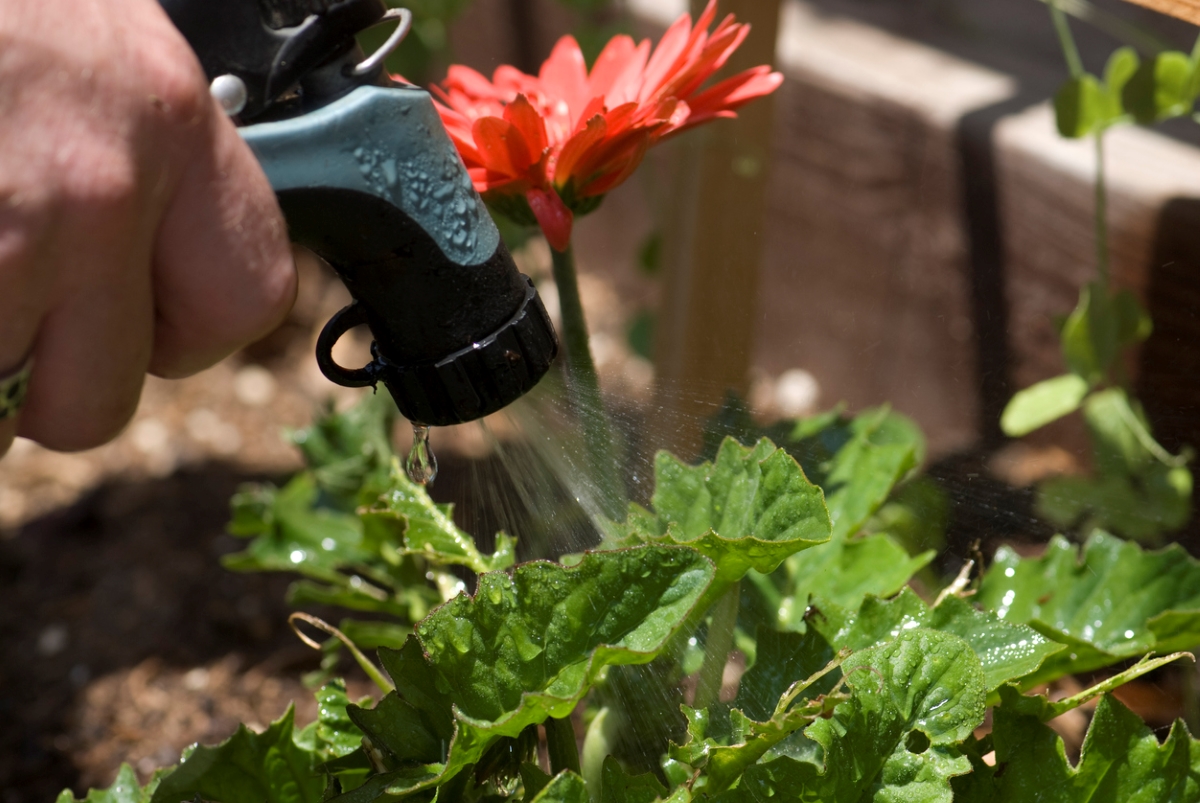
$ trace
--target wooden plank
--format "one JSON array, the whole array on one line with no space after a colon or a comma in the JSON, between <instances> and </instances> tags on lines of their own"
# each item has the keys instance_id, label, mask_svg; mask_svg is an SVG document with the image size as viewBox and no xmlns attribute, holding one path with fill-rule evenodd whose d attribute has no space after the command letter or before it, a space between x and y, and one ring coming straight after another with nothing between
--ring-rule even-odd
<instances>
[{"instance_id":1,"label":"wooden plank","mask_svg":"<svg viewBox=\"0 0 1200 803\"><path fill-rule=\"evenodd\" d=\"M703 426L730 389L745 397L748 391L761 260L773 124L773 98L763 98L741 109L736 120L721 120L690 135L678 148L677 182L665 231L665 284L656 330L656 362L659 406L675 426L659 429L660 445L682 454L696 454ZM722 73L727 75L762 64L774 64L780 5L778 0L726 0L720 9L751 25L751 32Z\"/></svg>"},{"instance_id":2,"label":"wooden plank","mask_svg":"<svg viewBox=\"0 0 1200 803\"><path fill-rule=\"evenodd\" d=\"M1200 0L1126 0L1129 2L1184 20L1193 24L1200 25Z\"/></svg>"},{"instance_id":3,"label":"wooden plank","mask_svg":"<svg viewBox=\"0 0 1200 803\"><path fill-rule=\"evenodd\" d=\"M768 254L764 270L755 362L770 375L799 366L818 378L823 406L845 400L853 409L888 403L916 419L928 434L933 454L970 447L979 437L979 385L971 310L971 281L962 209L962 165L958 147L958 122L970 112L1003 102L1016 91L1012 79L860 23L823 14L800 2L787 3L780 40L780 64L788 79L780 97L768 230Z\"/></svg>"}]
</instances>

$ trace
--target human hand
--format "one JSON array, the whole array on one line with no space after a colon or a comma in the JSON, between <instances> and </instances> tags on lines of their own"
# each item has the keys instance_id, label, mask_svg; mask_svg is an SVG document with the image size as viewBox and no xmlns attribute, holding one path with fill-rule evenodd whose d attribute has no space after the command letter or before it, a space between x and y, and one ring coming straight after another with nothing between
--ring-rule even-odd
<instances>
[{"instance_id":1,"label":"human hand","mask_svg":"<svg viewBox=\"0 0 1200 803\"><path fill-rule=\"evenodd\" d=\"M207 81L190 48L154 0L0 0L0 379L14 375L31 356L33 367L25 403L18 416L0 420L0 457L18 434L60 451L93 447L114 437L134 413L146 373L175 378L199 371L276 327L294 301L296 280L286 229L272 191L258 163L209 94Z\"/></svg>"}]
</instances>

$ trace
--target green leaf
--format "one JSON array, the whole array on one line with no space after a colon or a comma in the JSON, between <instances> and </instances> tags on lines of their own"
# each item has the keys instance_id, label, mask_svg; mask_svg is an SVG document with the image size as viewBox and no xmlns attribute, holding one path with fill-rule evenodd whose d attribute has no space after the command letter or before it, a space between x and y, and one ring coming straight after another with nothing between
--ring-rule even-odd
<instances>
[{"instance_id":1,"label":"green leaf","mask_svg":"<svg viewBox=\"0 0 1200 803\"><path fill-rule=\"evenodd\" d=\"M1086 74L1069 80L1055 96L1054 103L1058 131L1063 137L1077 138L1089 135L1099 130L1107 117L1108 105L1106 94L1099 81L1092 75Z\"/></svg>"},{"instance_id":2,"label":"green leaf","mask_svg":"<svg viewBox=\"0 0 1200 803\"><path fill-rule=\"evenodd\" d=\"M496 552L489 557L480 553L471 536L461 530L453 523L451 506L435 504L424 487L410 481L397 462L393 464L389 488L372 508L362 515L364 526L391 534L391 538L380 536L385 542L401 540L406 551L443 565L463 565L478 574L508 568L515 562L515 541L503 533L498 534Z\"/></svg>"},{"instance_id":3,"label":"green leaf","mask_svg":"<svg viewBox=\"0 0 1200 803\"><path fill-rule=\"evenodd\" d=\"M321 488L346 512L352 511L358 504L369 503L375 488L385 480L394 454L391 443L391 433L397 414L395 405L387 394L366 394L354 406L343 412L335 412L331 403L310 427L290 432L290 439L300 449L311 472Z\"/></svg>"},{"instance_id":4,"label":"green leaf","mask_svg":"<svg viewBox=\"0 0 1200 803\"><path fill-rule=\"evenodd\" d=\"M350 707L347 711L375 745L387 749L398 768L363 785L394 796L444 783L475 762L501 737L516 737L528 726L569 715L605 667L645 663L657 656L687 620L713 580L713 564L694 550L675 547L642 547L588 554L571 569L544 562L525 563L509 575L499 572L482 575L474 598L462 594L439 608L417 626L417 635L400 651L380 650L380 658L397 687L372 712Z\"/></svg>"},{"instance_id":5,"label":"green leaf","mask_svg":"<svg viewBox=\"0 0 1200 803\"><path fill-rule=\"evenodd\" d=\"M112 786L104 790L90 789L87 794L79 803L148 803L156 788L164 776L170 773L172 769L158 770L144 788L138 783L136 773L129 765L122 763ZM58 797L55 803L77 803L70 789L66 789Z\"/></svg>"},{"instance_id":6,"label":"green leaf","mask_svg":"<svg viewBox=\"0 0 1200 803\"><path fill-rule=\"evenodd\" d=\"M177 803L195 798L222 803L319 803L323 800L326 784L323 774L317 769L318 759L315 753L302 749L293 739L293 709L289 708L285 715L260 735L241 725L233 736L215 747L200 746L185 757L174 771L163 778L150 799L152 803Z\"/></svg>"},{"instance_id":7,"label":"green leaf","mask_svg":"<svg viewBox=\"0 0 1200 803\"><path fill-rule=\"evenodd\" d=\"M1020 437L1078 409L1089 389L1088 382L1077 374L1068 374L1040 382L1015 394L1006 407L1001 417L1001 427L1005 434L1011 437Z\"/></svg>"},{"instance_id":8,"label":"green leaf","mask_svg":"<svg viewBox=\"0 0 1200 803\"><path fill-rule=\"evenodd\" d=\"M812 676L834 659L834 650L822 635L813 627L802 633L780 632L761 627L757 631L757 649L754 663L742 676L734 706L752 720L763 722L772 716L780 699L795 681ZM833 687L827 683L814 687L813 692L824 693Z\"/></svg>"},{"instance_id":9,"label":"green leaf","mask_svg":"<svg viewBox=\"0 0 1200 803\"><path fill-rule=\"evenodd\" d=\"M950 778L970 772L970 761L956 748L983 720L985 708L984 677L971 646L956 636L918 628L901 633L895 640L854 654L842 666L851 690L850 699L836 707L830 719L818 719L804 732L823 749L823 767L786 757L748 767L738 786L716 798L723 803L755 802L769 798L847 803L869 800L951 803Z\"/></svg>"},{"instance_id":10,"label":"green leaf","mask_svg":"<svg viewBox=\"0 0 1200 803\"><path fill-rule=\"evenodd\" d=\"M222 561L226 568L236 571L293 571L327 582L337 583L342 579L337 570L341 565L365 562L371 555L363 546L362 527L356 516L316 506L319 491L314 476L308 472L297 475L275 495L265 531L252 540L246 550L225 556Z\"/></svg>"},{"instance_id":11,"label":"green leaf","mask_svg":"<svg viewBox=\"0 0 1200 803\"><path fill-rule=\"evenodd\" d=\"M1060 335L1064 358L1070 370L1093 385L1103 380L1118 353L1121 322L1106 291L1099 283L1093 282L1081 288L1078 304L1065 321Z\"/></svg>"},{"instance_id":12,"label":"green leaf","mask_svg":"<svg viewBox=\"0 0 1200 803\"><path fill-rule=\"evenodd\" d=\"M714 577L711 563L690 549L646 547L587 555L572 569L544 562L525 563L510 575L494 573L482 576L474 599L463 595L446 603L418 625L417 634L430 660L450 689L460 719L510 736L550 715L559 719L569 714L602 666L645 663L657 655L690 614Z\"/></svg>"},{"instance_id":13,"label":"green leaf","mask_svg":"<svg viewBox=\"0 0 1200 803\"><path fill-rule=\"evenodd\" d=\"M532 803L589 803L589 798L583 778L574 772L568 771L563 771L556 776L532 799Z\"/></svg>"},{"instance_id":14,"label":"green leaf","mask_svg":"<svg viewBox=\"0 0 1200 803\"><path fill-rule=\"evenodd\" d=\"M667 795L667 790L652 774L628 775L615 758L610 755L604 759L602 770L602 782L601 803L652 803Z\"/></svg>"},{"instance_id":15,"label":"green leaf","mask_svg":"<svg viewBox=\"0 0 1200 803\"><path fill-rule=\"evenodd\" d=\"M1098 531L1087 540L1081 557L1078 549L1059 536L1052 540L1040 558L1021 559L1010 547L1001 547L981 583L977 601L1008 622L1026 624L1069 648L1049 657L1039 670L1021 679L1024 689L1069 674L1085 672L1149 653L1166 653L1189 648L1200 642L1200 564L1176 545L1149 553L1137 545Z\"/></svg>"},{"instance_id":16,"label":"green leaf","mask_svg":"<svg viewBox=\"0 0 1200 803\"><path fill-rule=\"evenodd\" d=\"M729 712L729 739L708 738L709 712L682 707L688 722L688 739L682 746L671 745L670 758L704 770L703 790L709 797L731 787L746 770L795 733L831 711L835 704L848 698L844 692L829 692L831 676L844 656L837 656L812 673L790 683L772 704L770 714L758 722L736 708ZM825 692L817 693L818 682Z\"/></svg>"},{"instance_id":17,"label":"green leaf","mask_svg":"<svg viewBox=\"0 0 1200 803\"><path fill-rule=\"evenodd\" d=\"M1010 688L1004 688L1002 704L995 710L992 738L996 754L996 768L978 765L972 777L956 784L956 800L965 803L1023 803L1034 800L1050 803L1091 803L1095 801L1135 801L1139 803L1170 803L1200 799L1200 744L1191 738L1182 722L1177 721L1162 744L1142 720L1109 695L1102 697L1095 711L1076 767L1070 767L1062 739L1027 708L1026 699Z\"/></svg>"},{"instance_id":18,"label":"green leaf","mask_svg":"<svg viewBox=\"0 0 1200 803\"><path fill-rule=\"evenodd\" d=\"M633 505L626 526L629 541L689 545L715 562L719 583L726 586L740 579L751 567L764 574L773 571L788 555L829 540L831 526L820 488L809 482L796 460L764 438L753 448L744 447L729 437L722 444L714 462L690 467L663 451L656 458L656 486L652 501L653 515Z\"/></svg>"},{"instance_id":19,"label":"green leaf","mask_svg":"<svg viewBox=\"0 0 1200 803\"><path fill-rule=\"evenodd\" d=\"M847 429L849 440L833 454L817 482L824 489L833 527L832 539L837 540L855 534L887 499L893 488L922 462L924 454L924 440L918 428L908 419L884 407L864 412L850 422Z\"/></svg>"},{"instance_id":20,"label":"green leaf","mask_svg":"<svg viewBox=\"0 0 1200 803\"><path fill-rule=\"evenodd\" d=\"M1084 418L1091 436L1097 472L1102 475L1133 476L1140 474L1158 459L1147 447L1143 438L1149 438L1149 425L1140 409L1135 410L1132 401L1122 388L1111 388L1093 394L1084 406Z\"/></svg>"},{"instance_id":21,"label":"green leaf","mask_svg":"<svg viewBox=\"0 0 1200 803\"><path fill-rule=\"evenodd\" d=\"M1104 71L1104 86L1105 94L1102 118L1106 127L1126 117L1123 98L1124 88L1137 72L1141 62L1135 49L1127 46L1119 48L1111 54Z\"/></svg>"},{"instance_id":22,"label":"green leaf","mask_svg":"<svg viewBox=\"0 0 1200 803\"><path fill-rule=\"evenodd\" d=\"M318 719L297 733L294 738L298 746L317 755L319 760L326 761L348 755L361 747L362 733L353 723L346 712L349 702L344 681L336 679L318 689L315 694L318 704Z\"/></svg>"},{"instance_id":23,"label":"green leaf","mask_svg":"<svg viewBox=\"0 0 1200 803\"><path fill-rule=\"evenodd\" d=\"M1190 113L1196 96L1193 84L1194 65L1186 54L1174 50L1158 54L1142 64L1125 85L1123 91L1123 104L1139 123L1148 124Z\"/></svg>"},{"instance_id":24,"label":"green leaf","mask_svg":"<svg viewBox=\"0 0 1200 803\"><path fill-rule=\"evenodd\" d=\"M799 628L810 599L843 608L855 609L866 595L887 597L897 593L913 575L929 563L937 553L930 550L913 557L889 535L877 534L861 538L832 542L812 550L787 562L788 591L779 608L779 623L784 627Z\"/></svg>"},{"instance_id":25,"label":"green leaf","mask_svg":"<svg viewBox=\"0 0 1200 803\"><path fill-rule=\"evenodd\" d=\"M868 596L855 615L843 618L835 613L827 618L815 617L812 625L822 632L834 648L861 649L890 641L907 630L920 627L958 636L969 644L980 662L986 691L990 694L1006 682L1032 673L1050 656L1062 650L1062 645L1046 638L1028 626L1005 621L989 611L979 611L957 596L949 595L934 608L930 608L908 588L890 601Z\"/></svg>"},{"instance_id":26,"label":"green leaf","mask_svg":"<svg viewBox=\"0 0 1200 803\"><path fill-rule=\"evenodd\" d=\"M1170 467L1155 463L1142 476L1112 475L1095 478L1081 477L1061 477L1048 480L1039 485L1036 506L1037 514L1061 529L1076 528L1083 533L1099 528L1113 531L1127 538L1143 541L1154 545L1161 540L1161 535L1183 526L1191 515L1192 475L1186 467Z\"/></svg>"},{"instance_id":27,"label":"green leaf","mask_svg":"<svg viewBox=\"0 0 1200 803\"><path fill-rule=\"evenodd\" d=\"M919 476L907 481L893 492L887 501L864 526L863 531L871 533L885 533L902 546L911 555L916 555L928 550L940 551L945 545L946 530L950 519L950 501L946 492L933 480L925 476Z\"/></svg>"},{"instance_id":28,"label":"green leaf","mask_svg":"<svg viewBox=\"0 0 1200 803\"><path fill-rule=\"evenodd\" d=\"M1117 320L1118 340L1121 345L1132 345L1144 341L1152 334L1153 328L1152 318L1140 303L1134 294L1128 291L1121 291L1113 297L1113 310Z\"/></svg>"}]
</instances>

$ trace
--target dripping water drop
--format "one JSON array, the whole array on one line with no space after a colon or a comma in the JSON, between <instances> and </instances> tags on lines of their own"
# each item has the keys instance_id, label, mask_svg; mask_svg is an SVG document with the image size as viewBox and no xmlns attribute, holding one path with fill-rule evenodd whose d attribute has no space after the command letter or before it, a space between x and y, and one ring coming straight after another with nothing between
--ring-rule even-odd
<instances>
[{"instance_id":1,"label":"dripping water drop","mask_svg":"<svg viewBox=\"0 0 1200 803\"><path fill-rule=\"evenodd\" d=\"M438 468L436 458L429 446L430 427L418 424L413 424L413 442L405 463L406 473L410 480L421 485L426 485L434 481L437 475Z\"/></svg>"}]
</instances>

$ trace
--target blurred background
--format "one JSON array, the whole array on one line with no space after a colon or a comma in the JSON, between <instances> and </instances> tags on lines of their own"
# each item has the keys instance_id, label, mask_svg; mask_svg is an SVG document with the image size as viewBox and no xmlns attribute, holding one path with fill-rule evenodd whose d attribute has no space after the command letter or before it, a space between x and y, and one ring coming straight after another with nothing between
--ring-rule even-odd
<instances>
[{"instance_id":1,"label":"blurred background","mask_svg":"<svg viewBox=\"0 0 1200 803\"><path fill-rule=\"evenodd\" d=\"M737 0L720 5L755 25L733 68L773 62L787 79L773 99L656 150L637 174L577 226L576 245L592 346L608 401L638 442L642 461L658 446L696 455L704 425L733 390L759 420L809 414L844 402L851 411L886 403L917 421L928 437L927 471L949 499L947 548L965 556L973 541L1031 543L1048 535L1031 514L1031 486L1046 477L1088 471L1086 435L1078 418L1068 418L1016 443L1003 438L996 422L1015 390L1063 372L1053 317L1068 312L1094 269L1091 145L1058 138L1048 102L1067 74L1045 4L1032 0ZM303 276L297 307L277 332L197 377L177 382L149 380L136 418L114 444L65 456L19 440L0 469L0 803L48 802L61 788L108 784L121 760L143 774L175 761L184 745L227 737L239 721L266 724L296 698L304 721L313 715L298 676L318 660L286 629L285 576L233 575L218 564L238 543L225 532L229 497L245 481L283 478L302 464L283 432L308 425L326 405L345 409L362 394L328 384L312 358L317 331L349 298L331 272L313 269ZM1137 294L1153 315L1156 331L1126 366L1160 442L1173 453L1200 440L1200 151L1196 125L1124 128L1109 136L1109 202L1114 281ZM441 80L449 63L465 63L489 75L502 62L534 73L558 37L571 31L592 56L616 31L655 37L686 7L663 0L419 0L414 31L390 66L417 84ZM502 414L487 423L434 432L433 443L443 469L432 496L455 504L460 526L485 538L500 526L520 530L511 468L496 453L523 438L512 417ZM1116 0L1066 1L1086 67L1096 73L1116 46L1191 51L1195 28ZM519 237L512 244L522 270L536 279L553 318L558 316L547 248L540 239ZM1179 702L1150 687L1142 715L1171 719ZM345 364L366 361L368 342L346 338L338 357ZM1173 537L1200 555L1195 518Z\"/></svg>"}]
</instances>

